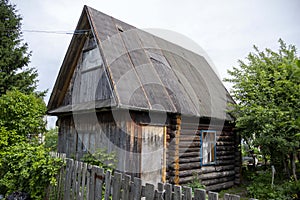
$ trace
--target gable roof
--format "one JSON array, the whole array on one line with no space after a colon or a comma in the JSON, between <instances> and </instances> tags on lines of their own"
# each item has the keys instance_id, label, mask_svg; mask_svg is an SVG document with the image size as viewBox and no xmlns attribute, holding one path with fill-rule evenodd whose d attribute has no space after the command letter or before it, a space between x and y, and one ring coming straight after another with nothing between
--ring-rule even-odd
<instances>
[{"instance_id":1,"label":"gable roof","mask_svg":"<svg viewBox=\"0 0 300 200\"><path fill-rule=\"evenodd\" d=\"M87 6L85 5L76 29L78 31L90 29L97 42L97 48L103 63L102 68L102 72L105 76L105 84L110 92L107 98L91 99L81 102L63 104L63 102L81 57L81 53L86 40L86 34L74 34L65 57L52 92L48 105L48 114L53 115L57 115L62 113L104 108L120 108L136 110L146 110L173 113L179 113L190 116L206 117L210 117L222 119L232 119L226 114L227 102L233 102L222 83L204 57L175 44L141 30ZM88 84L99 84L93 81Z\"/></svg>"}]
</instances>

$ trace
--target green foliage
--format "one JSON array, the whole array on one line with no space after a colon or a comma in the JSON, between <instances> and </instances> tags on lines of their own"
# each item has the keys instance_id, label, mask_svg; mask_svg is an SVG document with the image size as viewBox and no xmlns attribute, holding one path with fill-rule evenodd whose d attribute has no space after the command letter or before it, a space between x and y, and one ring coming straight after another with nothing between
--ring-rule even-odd
<instances>
[{"instance_id":1,"label":"green foliage","mask_svg":"<svg viewBox=\"0 0 300 200\"><path fill-rule=\"evenodd\" d=\"M116 158L116 154L113 152L108 154L106 149L100 149L100 148L96 150L95 153L89 153L85 154L81 160L83 162L85 162L89 164L98 166L102 168L106 171L107 170L113 171L116 167L116 162L117 162Z\"/></svg>"},{"instance_id":2,"label":"green foliage","mask_svg":"<svg viewBox=\"0 0 300 200\"><path fill-rule=\"evenodd\" d=\"M294 199L298 199L300 194L299 192L300 190L300 182L291 180L282 182L282 180L277 180L272 188L271 183L271 173L269 172L262 172L264 173L257 174L253 174L251 178L251 183L247 188L249 198L250 197L256 198L259 199L271 199L278 200L287 199L285 200Z\"/></svg>"},{"instance_id":3,"label":"green foliage","mask_svg":"<svg viewBox=\"0 0 300 200\"><path fill-rule=\"evenodd\" d=\"M56 127L54 128L49 130L44 134L45 138L44 147L50 150L51 151L57 151L58 137L58 128Z\"/></svg>"},{"instance_id":4,"label":"green foliage","mask_svg":"<svg viewBox=\"0 0 300 200\"><path fill-rule=\"evenodd\" d=\"M11 5L8 0L0 0L0 96L4 94L9 90L15 88L27 94L33 93L37 86L37 78L38 74L36 69L28 67L30 60L30 52L28 52L28 46L26 43L22 43L21 34L21 22L22 18L17 13L15 6ZM43 93L40 95L44 95L44 91Z\"/></svg>"},{"instance_id":5,"label":"green foliage","mask_svg":"<svg viewBox=\"0 0 300 200\"><path fill-rule=\"evenodd\" d=\"M277 53L269 49L262 51L255 47L255 52L248 55L247 62L239 61L239 68L234 67L232 71L228 71L232 78L224 80L234 84L231 94L237 103L236 105L232 105L233 109L231 112L236 118L236 126L244 139L247 143L260 148L264 156L270 155L273 163L277 169L281 168L284 159L290 154L295 154L300 145L300 138L296 136L300 133L300 117L300 61L296 54L296 48L292 45L287 46L282 40L279 40L280 46Z\"/></svg>"},{"instance_id":6,"label":"green foliage","mask_svg":"<svg viewBox=\"0 0 300 200\"><path fill-rule=\"evenodd\" d=\"M34 94L27 95L18 91L14 90L13 91L9 91L4 95L0 96L0 126L5 127L8 131L13 130L19 134L20 136L27 137L30 135L36 135L45 131L45 121L43 120L46 110L45 104L42 99L38 97Z\"/></svg>"},{"instance_id":7,"label":"green foliage","mask_svg":"<svg viewBox=\"0 0 300 200\"><path fill-rule=\"evenodd\" d=\"M21 142L12 146L8 146L5 148L0 150L0 193L7 195L14 191L25 191L29 193L33 199L41 199L44 197L46 189L50 184L56 184L56 175L58 171L63 164L61 159L54 158L50 157L49 152L45 150L44 146L34 146L27 142Z\"/></svg>"}]
</instances>

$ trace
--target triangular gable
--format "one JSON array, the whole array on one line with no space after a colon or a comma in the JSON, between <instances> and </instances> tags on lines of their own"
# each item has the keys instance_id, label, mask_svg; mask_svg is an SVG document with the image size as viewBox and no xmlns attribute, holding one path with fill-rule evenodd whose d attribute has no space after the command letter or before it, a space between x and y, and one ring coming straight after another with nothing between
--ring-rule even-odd
<instances>
[{"instance_id":1,"label":"triangular gable","mask_svg":"<svg viewBox=\"0 0 300 200\"><path fill-rule=\"evenodd\" d=\"M81 51L84 47L83 37L74 35L72 40L49 102L48 106L48 110L58 109L60 113L70 109L67 95L75 94L73 88L80 90L75 95L77 99L72 98L72 107L80 110L110 107L115 107L127 109L165 112L172 113L180 113L185 115L203 117L210 117L222 119L231 119L227 114L226 118L227 102L233 102L228 93L220 80L207 62L204 57L165 40L157 37L111 17L96 10L85 6L83 13L78 23L77 30L86 28L90 28L97 41L99 52L94 54L100 56L103 63L102 69L99 73L106 76L102 77L97 72L84 75L79 73L82 69L73 60L79 60L81 54L73 51ZM71 81L76 79L76 76L81 76L81 80L83 84L75 86ZM102 91L109 92L109 97L102 98ZM84 104L84 102L91 102L95 100L95 103ZM66 73L72 73L73 78ZM95 93L94 97L91 93Z\"/></svg>"}]
</instances>

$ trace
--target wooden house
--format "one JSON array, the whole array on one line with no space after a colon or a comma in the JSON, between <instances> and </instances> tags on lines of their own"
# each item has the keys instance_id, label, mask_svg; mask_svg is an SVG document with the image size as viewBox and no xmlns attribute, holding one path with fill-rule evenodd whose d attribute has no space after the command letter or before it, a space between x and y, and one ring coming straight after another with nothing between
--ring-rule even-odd
<instances>
[{"instance_id":1,"label":"wooden house","mask_svg":"<svg viewBox=\"0 0 300 200\"><path fill-rule=\"evenodd\" d=\"M59 136L58 151L65 153L69 156L81 157L85 152L94 152L98 147L117 154L117 170L141 178L144 182L155 183L160 181L175 184L185 184L197 176L209 190L216 190L230 187L240 182L240 138L233 131L233 119L226 112L228 102L233 102L222 83L204 57L182 47L134 27L121 21L89 7L85 6L64 59L52 92L48 105L48 114L58 117Z\"/></svg>"}]
</instances>

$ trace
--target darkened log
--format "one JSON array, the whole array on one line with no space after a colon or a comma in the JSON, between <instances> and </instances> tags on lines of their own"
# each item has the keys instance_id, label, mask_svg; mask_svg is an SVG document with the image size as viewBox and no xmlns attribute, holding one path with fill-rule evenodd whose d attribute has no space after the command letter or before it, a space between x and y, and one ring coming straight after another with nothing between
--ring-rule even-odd
<instances>
[{"instance_id":1,"label":"darkened log","mask_svg":"<svg viewBox=\"0 0 300 200\"><path fill-rule=\"evenodd\" d=\"M218 146L216 147L217 151L232 151L234 154L234 147L230 146Z\"/></svg>"},{"instance_id":2,"label":"darkened log","mask_svg":"<svg viewBox=\"0 0 300 200\"><path fill-rule=\"evenodd\" d=\"M217 162L218 165L223 165L234 164L235 163L234 160L223 160L219 159L221 160L218 159Z\"/></svg>"},{"instance_id":3,"label":"darkened log","mask_svg":"<svg viewBox=\"0 0 300 200\"><path fill-rule=\"evenodd\" d=\"M201 180L212 179L226 177L231 176L235 176L235 171L223 171L219 172L215 172L204 174L201 175Z\"/></svg>"},{"instance_id":4,"label":"darkened log","mask_svg":"<svg viewBox=\"0 0 300 200\"><path fill-rule=\"evenodd\" d=\"M216 154L217 154L217 158L220 156L226 155L230 155L234 154L230 151L217 151Z\"/></svg>"},{"instance_id":5,"label":"darkened log","mask_svg":"<svg viewBox=\"0 0 300 200\"><path fill-rule=\"evenodd\" d=\"M217 146L234 146L235 142L234 144L234 141L217 141Z\"/></svg>"},{"instance_id":6,"label":"darkened log","mask_svg":"<svg viewBox=\"0 0 300 200\"><path fill-rule=\"evenodd\" d=\"M207 191L212 191L224 189L232 187L234 185L234 181L230 181L228 182L222 183L214 185L208 186L206 188Z\"/></svg>"},{"instance_id":7,"label":"darkened log","mask_svg":"<svg viewBox=\"0 0 300 200\"><path fill-rule=\"evenodd\" d=\"M179 170L191 169L198 168L200 167L200 163L198 162L193 162L195 163L190 163L180 164L179 166ZM177 166L174 164L172 164L168 166L172 169L176 169Z\"/></svg>"},{"instance_id":8,"label":"darkened log","mask_svg":"<svg viewBox=\"0 0 300 200\"><path fill-rule=\"evenodd\" d=\"M193 142L191 141L196 142L200 142L200 137L195 135L191 136L185 136L181 135L180 138L180 140L185 142L186 141Z\"/></svg>"},{"instance_id":9,"label":"darkened log","mask_svg":"<svg viewBox=\"0 0 300 200\"><path fill-rule=\"evenodd\" d=\"M203 166L202 169L201 173L203 174L208 173L215 172L226 171L230 171L234 170L234 165L228 165L226 166Z\"/></svg>"},{"instance_id":10,"label":"darkened log","mask_svg":"<svg viewBox=\"0 0 300 200\"><path fill-rule=\"evenodd\" d=\"M200 166L200 156L197 157L183 158L180 157L179 163L181 164L184 163L198 162Z\"/></svg>"},{"instance_id":11,"label":"darkened log","mask_svg":"<svg viewBox=\"0 0 300 200\"><path fill-rule=\"evenodd\" d=\"M202 184L206 186L213 185L226 182L230 181L234 181L235 179L235 177L231 176L229 177L220 178L208 180L202 180L201 183Z\"/></svg>"},{"instance_id":12,"label":"darkened log","mask_svg":"<svg viewBox=\"0 0 300 200\"><path fill-rule=\"evenodd\" d=\"M235 160L235 156L233 155L223 155L225 156L221 155L216 158L219 160Z\"/></svg>"}]
</instances>

